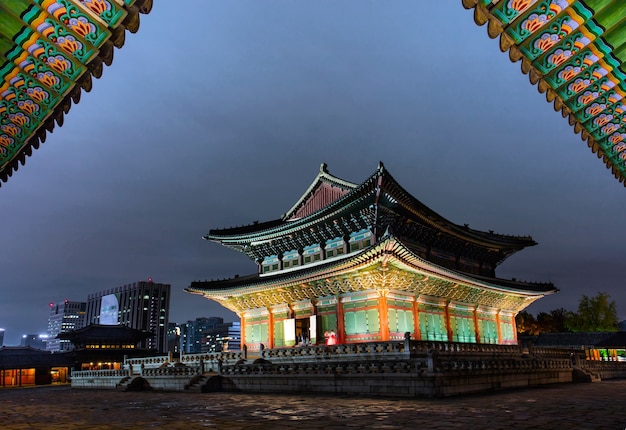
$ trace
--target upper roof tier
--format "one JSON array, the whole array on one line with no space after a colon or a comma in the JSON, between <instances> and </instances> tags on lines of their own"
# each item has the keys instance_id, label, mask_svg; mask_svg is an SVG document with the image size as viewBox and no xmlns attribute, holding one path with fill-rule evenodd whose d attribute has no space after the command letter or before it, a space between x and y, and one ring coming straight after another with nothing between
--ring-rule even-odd
<instances>
[{"instance_id":1,"label":"upper roof tier","mask_svg":"<svg viewBox=\"0 0 626 430\"><path fill-rule=\"evenodd\" d=\"M46 132L52 132L56 124L61 125L72 104L79 102L82 90L90 91L93 77L100 78L104 65L112 64L114 47L122 48L125 38L125 31L136 32L139 26L139 13L149 13L153 0L12 0L0 2L0 185L8 179L18 168L46 138Z\"/></svg>"},{"instance_id":2,"label":"upper roof tier","mask_svg":"<svg viewBox=\"0 0 626 430\"><path fill-rule=\"evenodd\" d=\"M404 190L380 163L375 172L361 184L356 184L331 175L324 164L307 190L280 219L233 228L211 230L204 238L211 240L245 253L251 258L257 260L315 244L321 244L339 237L349 237L350 234L368 229L377 241L389 229L397 236L414 243L416 248L428 247L463 255L475 254L478 261L490 260L492 267L514 252L537 243L530 237L504 235L472 229L465 225L458 225L442 217Z\"/></svg>"},{"instance_id":3,"label":"upper roof tier","mask_svg":"<svg viewBox=\"0 0 626 430\"><path fill-rule=\"evenodd\" d=\"M570 124L619 181L626 185L626 106L623 101L626 94L626 8L623 0L462 0L465 7L474 9L474 20L479 25L488 24L488 33L491 38L500 37L500 49L504 52L508 51L511 62L521 61L521 71L529 76L530 82L538 88Z\"/></svg>"}]
</instances>

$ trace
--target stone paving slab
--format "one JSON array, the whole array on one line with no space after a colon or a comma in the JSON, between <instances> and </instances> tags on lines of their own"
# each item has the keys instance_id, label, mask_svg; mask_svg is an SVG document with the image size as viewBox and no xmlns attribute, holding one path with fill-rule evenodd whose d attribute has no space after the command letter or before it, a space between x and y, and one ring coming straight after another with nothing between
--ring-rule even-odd
<instances>
[{"instance_id":1,"label":"stone paving slab","mask_svg":"<svg viewBox=\"0 0 626 430\"><path fill-rule=\"evenodd\" d=\"M153 428L174 429L284 429L402 429L425 428L431 430L464 428L472 430L485 429L626 429L626 379L584 384L563 384L443 399L369 398L350 396L290 395L247 394L241 393L130 392L72 389L68 386L56 386L10 389L0 389L0 429L91 429L95 430Z\"/></svg>"}]
</instances>

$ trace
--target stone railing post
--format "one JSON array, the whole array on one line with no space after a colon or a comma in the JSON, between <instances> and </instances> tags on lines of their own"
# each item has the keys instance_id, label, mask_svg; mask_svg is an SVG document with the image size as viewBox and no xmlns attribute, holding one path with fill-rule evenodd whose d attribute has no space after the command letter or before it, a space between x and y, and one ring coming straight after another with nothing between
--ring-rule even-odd
<instances>
[{"instance_id":1,"label":"stone railing post","mask_svg":"<svg viewBox=\"0 0 626 430\"><path fill-rule=\"evenodd\" d=\"M437 352L434 348L430 348L428 351L427 360L428 372L430 373L434 373L435 369L435 360L437 353Z\"/></svg>"},{"instance_id":2,"label":"stone railing post","mask_svg":"<svg viewBox=\"0 0 626 430\"><path fill-rule=\"evenodd\" d=\"M406 353L410 353L410 345L411 333L409 332L405 332L404 335L404 352Z\"/></svg>"}]
</instances>

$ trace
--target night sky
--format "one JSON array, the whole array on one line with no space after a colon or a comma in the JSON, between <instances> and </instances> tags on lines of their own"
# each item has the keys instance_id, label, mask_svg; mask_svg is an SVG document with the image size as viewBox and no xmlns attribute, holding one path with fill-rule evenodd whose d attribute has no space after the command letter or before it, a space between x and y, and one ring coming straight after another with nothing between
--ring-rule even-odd
<instances>
[{"instance_id":1,"label":"night sky","mask_svg":"<svg viewBox=\"0 0 626 430\"><path fill-rule=\"evenodd\" d=\"M458 0L435 2L408 0L223 1L179 0L156 1L152 13L143 17L138 34L128 34L125 47L116 51L113 64L71 110L65 121L0 190L4 248L0 264L0 326L6 330L4 345L18 345L22 334L46 332L49 303L67 299L85 302L89 293L150 278L173 286L169 321L182 322L204 316L222 316L229 322L237 317L219 305L183 291L192 281L255 273L256 266L242 254L201 239L209 230L280 218L305 191L324 161L332 174L357 183L367 178L381 161L400 184L422 202L452 222L504 234L530 235L540 244L517 253L499 267L498 277L553 282L561 291L528 307L532 313L563 307L574 311L582 295L606 291L616 302L620 319L626 318L626 291L624 282L626 190L521 72L519 63L512 64Z\"/></svg>"}]
</instances>

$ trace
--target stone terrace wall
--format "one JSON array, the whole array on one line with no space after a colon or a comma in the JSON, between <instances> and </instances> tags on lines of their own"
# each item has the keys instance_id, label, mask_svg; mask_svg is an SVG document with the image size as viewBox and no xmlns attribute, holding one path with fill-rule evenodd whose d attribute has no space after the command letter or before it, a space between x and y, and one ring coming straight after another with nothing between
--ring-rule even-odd
<instances>
[{"instance_id":1,"label":"stone terrace wall","mask_svg":"<svg viewBox=\"0 0 626 430\"><path fill-rule=\"evenodd\" d=\"M446 396L509 387L521 387L572 381L572 365L569 352L556 350L542 351L542 356L533 355L522 350L518 346L502 345L486 345L440 342L421 342L407 340L403 342L382 342L329 346L316 346L262 350L261 358L250 364L241 363L222 367L223 389L263 392L305 392L428 397Z\"/></svg>"}]
</instances>

